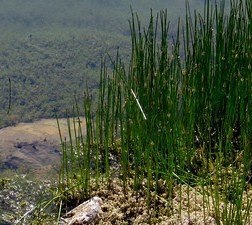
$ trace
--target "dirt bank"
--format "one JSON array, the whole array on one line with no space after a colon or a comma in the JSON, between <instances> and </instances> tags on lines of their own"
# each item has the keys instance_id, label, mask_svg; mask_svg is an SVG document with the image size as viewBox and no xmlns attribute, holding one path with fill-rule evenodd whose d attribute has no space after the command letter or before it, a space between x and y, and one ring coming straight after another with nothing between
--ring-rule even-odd
<instances>
[{"instance_id":1,"label":"dirt bank","mask_svg":"<svg viewBox=\"0 0 252 225\"><path fill-rule=\"evenodd\" d=\"M8 170L15 170L22 173L31 173L39 177L44 176L48 174L57 174L57 170L59 169L59 166L61 154L59 133L56 119L43 119L30 123L21 123L14 126L4 128L0 130L0 171L2 172ZM68 137L68 130L67 123L66 119L60 119L59 121L61 129L62 137ZM84 118L81 118L82 124L82 130L85 131Z\"/></svg>"}]
</instances>

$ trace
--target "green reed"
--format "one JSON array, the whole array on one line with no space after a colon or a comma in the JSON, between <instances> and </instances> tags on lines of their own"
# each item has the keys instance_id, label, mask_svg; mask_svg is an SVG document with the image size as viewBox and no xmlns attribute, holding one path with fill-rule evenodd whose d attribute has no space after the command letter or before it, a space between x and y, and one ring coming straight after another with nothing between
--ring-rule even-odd
<instances>
[{"instance_id":1,"label":"green reed","mask_svg":"<svg viewBox=\"0 0 252 225\"><path fill-rule=\"evenodd\" d=\"M248 199L246 213L241 213L246 188L250 187L252 154L251 134L252 96L251 71L252 47L251 2L247 0L242 1L230 0L230 10L225 10L224 0L213 6L206 0L203 14L191 13L189 6L186 2L186 15L184 24L178 20L178 30L171 41L169 33L169 23L167 19L167 11L161 11L155 18L151 12L148 28L142 28L139 18L132 11L132 18L129 23L131 32L132 54L130 63L126 66L121 61L118 52L113 65L113 72L109 70L104 60L102 61L98 99L98 105L93 116L92 95L86 91L83 105L86 122L86 136L80 129L80 123L74 130L81 131L72 135L69 128L69 142L62 140L63 154L61 181L68 185L79 184L78 194L88 198L91 175L95 176L97 188L104 172L108 186L111 179L115 176L120 176L125 190L128 179L133 179L135 192L143 187L143 183L147 180L146 196L149 207L152 203L150 193L153 189L157 196L161 191L160 180L165 181L168 201L172 202L172 190L175 183L191 186L201 186L206 208L212 207L209 203L210 199L214 201L215 218L218 224L241 224L250 220L249 213L252 201ZM111 155L115 157L116 163L120 165L120 170L114 173ZM76 102L75 109L78 118L80 113ZM224 202L224 209L221 213L220 202ZM95 166L91 169L92 161Z\"/></svg>"}]
</instances>

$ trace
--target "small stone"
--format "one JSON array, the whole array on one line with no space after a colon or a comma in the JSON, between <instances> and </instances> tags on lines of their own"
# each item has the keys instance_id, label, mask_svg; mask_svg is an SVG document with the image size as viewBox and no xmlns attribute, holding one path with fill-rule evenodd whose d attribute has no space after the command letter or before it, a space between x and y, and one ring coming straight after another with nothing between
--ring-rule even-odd
<instances>
[{"instance_id":1,"label":"small stone","mask_svg":"<svg viewBox=\"0 0 252 225\"><path fill-rule=\"evenodd\" d=\"M101 208L102 200L101 198L95 196L89 200L81 204L72 210L70 211L64 216L60 219L64 222L64 224L70 225L85 224L89 224L96 220L102 212Z\"/></svg>"}]
</instances>

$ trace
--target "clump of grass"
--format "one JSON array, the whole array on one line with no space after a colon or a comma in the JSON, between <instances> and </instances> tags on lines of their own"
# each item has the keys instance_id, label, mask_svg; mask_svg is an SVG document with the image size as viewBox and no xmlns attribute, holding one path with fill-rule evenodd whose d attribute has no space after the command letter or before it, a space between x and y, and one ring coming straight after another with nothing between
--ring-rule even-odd
<instances>
[{"instance_id":1,"label":"clump of grass","mask_svg":"<svg viewBox=\"0 0 252 225\"><path fill-rule=\"evenodd\" d=\"M72 201L77 192L77 199L89 198L90 177L95 175L97 187L104 177L108 187L115 174L110 172L115 162L120 165L117 175L121 177L124 189L126 189L128 179L133 179L136 193L142 188L143 181L147 180L146 199L149 206L151 189L158 195L161 191L160 180L164 181L167 198L171 204L174 184L186 184L190 186L202 186L203 194L207 204L207 199L212 198L216 224L246 224L250 219L249 213L252 200L248 200L246 211L242 214L245 190L251 187L252 142L251 138L252 92L251 60L252 52L251 2L230 0L230 11L225 11L224 1L212 7L210 1L206 1L203 15L195 13L192 16L188 2L186 6L187 12L184 26L179 25L176 35L171 42L169 34L169 24L166 11L161 11L155 18L151 11L149 26L143 29L136 14L132 13L130 24L132 47L132 56L130 64L126 67L120 59L119 54L113 63L113 72L109 73L105 63L102 63L98 101L98 106L94 116L92 112L92 99L90 93L86 93L83 106L85 111L86 135L77 127L73 136L69 128L69 143L62 140L63 157L60 183L69 186L75 186L74 193L70 194ZM79 117L78 103L75 106L76 116ZM224 202L224 210L220 210L220 204Z\"/></svg>"}]
</instances>

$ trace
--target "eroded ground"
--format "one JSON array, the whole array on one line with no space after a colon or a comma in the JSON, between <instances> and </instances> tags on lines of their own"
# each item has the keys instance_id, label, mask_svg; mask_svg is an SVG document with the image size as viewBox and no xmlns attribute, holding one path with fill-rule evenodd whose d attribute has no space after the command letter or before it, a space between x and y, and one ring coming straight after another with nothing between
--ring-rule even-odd
<instances>
[{"instance_id":1,"label":"eroded ground","mask_svg":"<svg viewBox=\"0 0 252 225\"><path fill-rule=\"evenodd\" d=\"M11 127L7 127L0 130L0 170L2 173L7 170L15 170L21 173L31 173L37 177L43 177L49 175L56 174L59 169L60 157L61 157L60 140L58 128L56 119L43 119L30 123L21 123ZM60 119L59 121L61 129L62 137L68 137L68 132L67 123L66 119ZM83 122L84 127L84 118L81 118ZM85 131L83 126L83 131Z\"/></svg>"}]
</instances>

